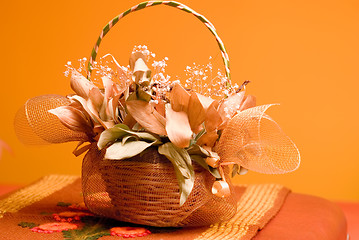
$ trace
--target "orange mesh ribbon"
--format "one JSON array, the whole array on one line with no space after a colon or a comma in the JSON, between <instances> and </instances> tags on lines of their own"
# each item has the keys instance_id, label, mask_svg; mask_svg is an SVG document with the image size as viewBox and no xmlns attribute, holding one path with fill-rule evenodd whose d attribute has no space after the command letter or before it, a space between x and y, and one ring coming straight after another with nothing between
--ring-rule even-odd
<instances>
[{"instance_id":1,"label":"orange mesh ribbon","mask_svg":"<svg viewBox=\"0 0 359 240\"><path fill-rule=\"evenodd\" d=\"M42 95L28 100L23 107L18 110L14 122L16 135L24 144L35 145L55 143L62 143L72 141L85 141L88 139L85 133L73 131L63 125L56 116L48 112L48 110L63 106L70 104L70 100L64 96L56 95Z\"/></svg>"},{"instance_id":2,"label":"orange mesh ribbon","mask_svg":"<svg viewBox=\"0 0 359 240\"><path fill-rule=\"evenodd\" d=\"M278 174L287 173L295 170L299 167L300 161L300 155L296 146L286 134L282 130L276 122L274 121L265 113L267 109L274 105L262 105L244 110L233 117L229 122L223 132L219 141L217 151L221 159L221 164L238 164L250 170L262 173L271 174Z\"/></svg>"}]
</instances>

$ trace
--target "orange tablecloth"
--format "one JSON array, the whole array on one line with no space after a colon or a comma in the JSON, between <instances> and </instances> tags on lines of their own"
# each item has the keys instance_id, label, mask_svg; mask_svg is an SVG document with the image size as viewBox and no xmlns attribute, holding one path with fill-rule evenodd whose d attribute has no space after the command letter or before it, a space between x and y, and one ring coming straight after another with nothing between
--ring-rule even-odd
<instances>
[{"instance_id":1,"label":"orange tablecloth","mask_svg":"<svg viewBox=\"0 0 359 240\"><path fill-rule=\"evenodd\" d=\"M312 240L346 240L346 221L342 211L334 204L326 200L311 196L293 193L289 193L285 201L283 206L277 215L264 226L253 239L256 240L267 240L273 239L277 240L286 239L297 240L301 239ZM0 217L0 239L63 239L64 234L81 234L81 229L65 231L64 233L43 233L33 232L29 229L41 224L54 222L54 214L67 211L69 206L67 202L71 199L75 199L75 202L81 200L80 189L80 182L78 178L75 182L66 187L58 189L55 193L49 195L42 200L36 201L16 213L5 214L2 220ZM153 233L140 239L222 239L236 239L232 233L239 234L233 224L223 224L215 226L189 229L165 228L161 229L147 227ZM99 235L99 239L103 240L110 239L121 239L120 237L104 236ZM0 187L0 193L12 190L17 186L11 186L6 188ZM131 224L110 222L109 227L116 225L127 226L132 226ZM90 219L90 223L85 221L85 227L91 224L96 227L99 223ZM236 221L240 221L241 217L239 216ZM242 211L242 216L247 215ZM351 239L357 239L353 235ZM4 232L9 232L5 236Z\"/></svg>"},{"instance_id":2,"label":"orange tablecloth","mask_svg":"<svg viewBox=\"0 0 359 240\"><path fill-rule=\"evenodd\" d=\"M16 190L22 187L23 186L18 185L2 184L0 184L0 196L1 196Z\"/></svg>"}]
</instances>

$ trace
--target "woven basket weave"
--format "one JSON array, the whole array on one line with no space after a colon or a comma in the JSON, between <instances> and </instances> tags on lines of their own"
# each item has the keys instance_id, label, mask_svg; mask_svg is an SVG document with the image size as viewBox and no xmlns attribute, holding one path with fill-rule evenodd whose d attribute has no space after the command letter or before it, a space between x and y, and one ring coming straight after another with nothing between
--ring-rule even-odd
<instances>
[{"instance_id":1,"label":"woven basket weave","mask_svg":"<svg viewBox=\"0 0 359 240\"><path fill-rule=\"evenodd\" d=\"M115 213L119 220L141 224L159 226L163 227L168 226L181 226L181 221L186 218L195 210L199 208L207 202L212 197L211 188L215 178L206 170L199 166L194 164L195 172L195 186L185 204L180 207L179 200L180 198L178 182L171 162L165 157L159 154L156 149L151 149L144 152L143 156L137 156L127 160L118 161L104 159L101 163L100 171L105 182L112 203L118 211ZM192 221L188 218L187 221Z\"/></svg>"},{"instance_id":2,"label":"woven basket weave","mask_svg":"<svg viewBox=\"0 0 359 240\"><path fill-rule=\"evenodd\" d=\"M141 154L129 159L123 160L115 160L103 159L104 153L98 150L95 144L85 156L82 169L83 189L85 202L91 211L97 214L132 223L162 227L201 226L208 225L231 218L236 213L236 203L235 199L232 195L226 198L221 198L213 195L211 191L212 185L215 179L208 171L193 163L195 171L195 183L192 191L184 205L179 206L179 185L171 162L165 157L159 154L155 148L150 148Z\"/></svg>"}]
</instances>

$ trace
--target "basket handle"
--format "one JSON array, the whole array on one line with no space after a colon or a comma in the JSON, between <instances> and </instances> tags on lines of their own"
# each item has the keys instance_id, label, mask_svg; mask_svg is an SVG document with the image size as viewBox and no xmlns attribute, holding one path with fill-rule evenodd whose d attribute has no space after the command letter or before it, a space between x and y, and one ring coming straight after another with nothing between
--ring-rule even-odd
<instances>
[{"instance_id":1,"label":"basket handle","mask_svg":"<svg viewBox=\"0 0 359 240\"><path fill-rule=\"evenodd\" d=\"M222 55L222 58L224 63L227 81L226 82L226 87L228 88L231 86L230 81L230 77L229 58L223 43L217 33L215 28L212 23L208 21L205 17L201 15L185 5L178 2L172 1L146 1L134 6L131 8L112 19L103 29L92 51L90 59L88 65L88 70L87 77L90 81L92 71L92 67L97 55L99 46L103 38L109 31L119 20L127 15L132 12L137 11L149 7L163 4L168 6L173 7L191 14L198 18L202 22L203 22L210 31L215 37Z\"/></svg>"}]
</instances>

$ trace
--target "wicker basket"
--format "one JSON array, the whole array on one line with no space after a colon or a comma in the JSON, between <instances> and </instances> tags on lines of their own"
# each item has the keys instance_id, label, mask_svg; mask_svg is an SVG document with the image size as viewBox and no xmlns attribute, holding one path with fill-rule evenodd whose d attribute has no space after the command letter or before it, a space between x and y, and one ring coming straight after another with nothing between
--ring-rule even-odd
<instances>
[{"instance_id":1,"label":"wicker basket","mask_svg":"<svg viewBox=\"0 0 359 240\"><path fill-rule=\"evenodd\" d=\"M97 214L123 221L146 225L161 227L200 226L208 225L231 218L236 213L236 199L232 196L225 198L221 198L213 195L211 191L212 185L215 179L210 173L194 163L195 175L195 183L192 191L184 205L179 206L179 187L174 171L173 166L168 159L158 153L155 148L149 149L137 156L126 160L115 160L103 159L104 152L97 149L94 144L84 158L82 168L82 180L84 199L86 204L91 211Z\"/></svg>"},{"instance_id":2,"label":"wicker basket","mask_svg":"<svg viewBox=\"0 0 359 240\"><path fill-rule=\"evenodd\" d=\"M142 154L142 156L137 156L127 160L122 161L110 160L104 159L101 163L100 171L105 182L112 203L118 211L115 214L118 219L124 221L147 225L151 225L164 227L169 226L178 226L182 220L186 218L196 209L200 208L211 196L211 188L215 179L210 173L199 166L195 164L195 176L196 176L194 189L184 205L180 207L179 201L180 197L178 182L174 172L172 163L165 157L159 154L156 149L149 149ZM203 201L196 201L200 199Z\"/></svg>"},{"instance_id":3,"label":"wicker basket","mask_svg":"<svg viewBox=\"0 0 359 240\"><path fill-rule=\"evenodd\" d=\"M180 192L178 183L172 163L165 157L159 154L156 148L150 148L141 154L129 159L119 160L103 159L104 153L99 151L94 145L84 158L83 167L83 190L85 202L89 209L95 213L123 221L160 227L201 226L208 225L231 218L236 213L236 203L233 196L222 198L213 195L211 190L215 179L208 171L193 163L195 171L195 181L193 189L186 202L180 207ZM205 24L216 38L223 57L227 77L229 78L228 56L222 42L211 23L205 18L186 6L172 1L157 1L155 2L145 2L133 7L111 20L103 30L93 50L89 61L88 78L91 78L92 64L95 60L101 40L120 19L130 13L144 8L161 4L173 7L194 15Z\"/></svg>"}]
</instances>

